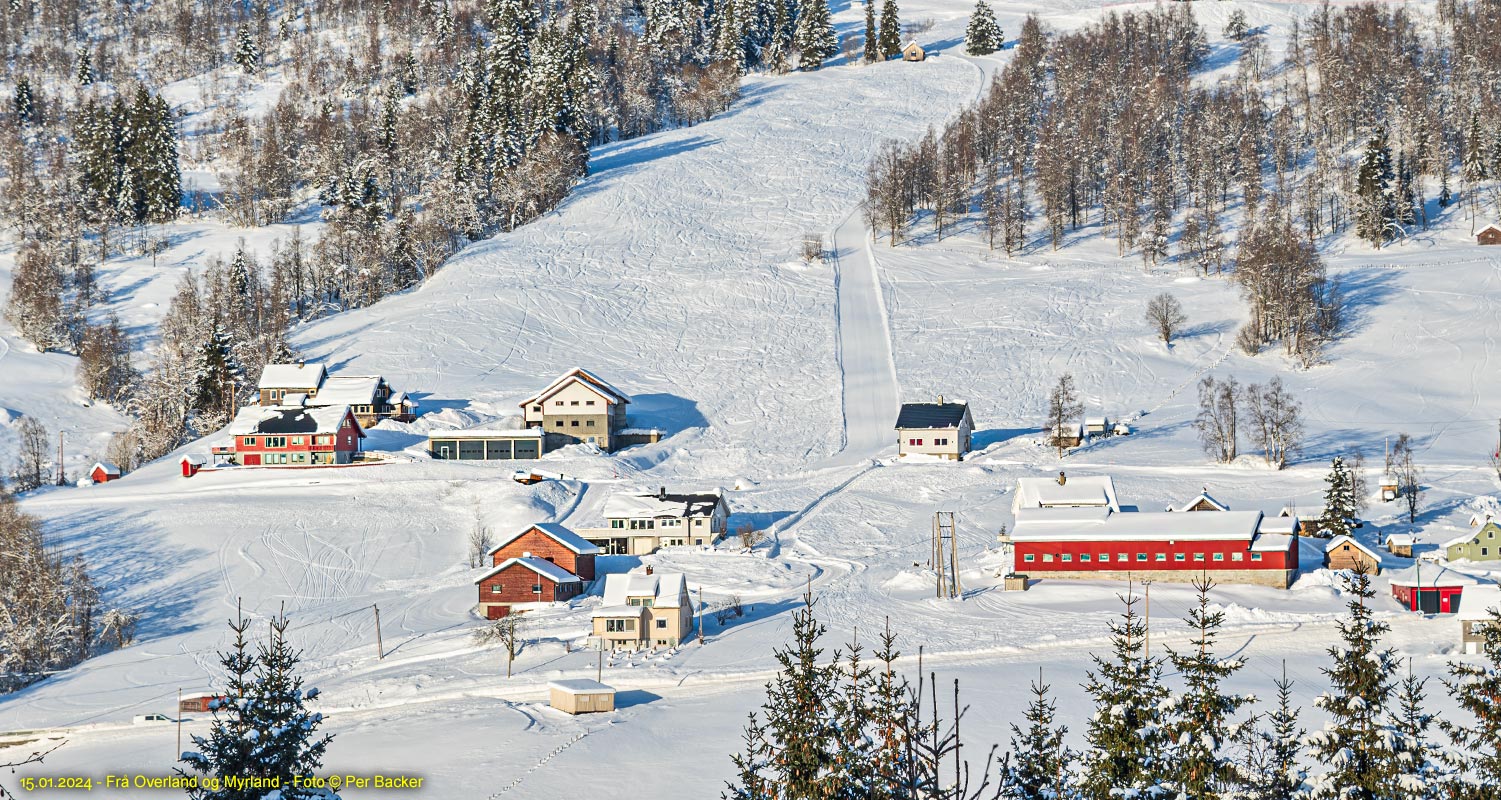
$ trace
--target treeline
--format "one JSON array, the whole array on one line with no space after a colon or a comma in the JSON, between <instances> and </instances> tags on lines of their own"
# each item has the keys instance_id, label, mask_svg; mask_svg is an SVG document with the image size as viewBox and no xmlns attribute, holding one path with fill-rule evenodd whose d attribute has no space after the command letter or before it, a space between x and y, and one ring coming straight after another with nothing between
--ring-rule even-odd
<instances>
[{"instance_id":1,"label":"treeline","mask_svg":"<svg viewBox=\"0 0 1501 800\"><path fill-rule=\"evenodd\" d=\"M48 672L67 668L104 649L122 646L132 640L135 617L118 609L105 609L82 556L64 557L45 545L38 521L20 511L14 499L0 488L0 693L10 692L43 678Z\"/></svg>"},{"instance_id":2,"label":"treeline","mask_svg":"<svg viewBox=\"0 0 1501 800\"><path fill-rule=\"evenodd\" d=\"M793 642L775 653L781 670L769 684L761 712L750 714L741 751L733 757L737 773L722 796L736 800L798 800L822 798L885 800L1103 800L1156 797L1231 800L1488 800L1501 796L1501 724L1493 707L1501 687L1501 614L1493 614L1479 661L1451 660L1444 683L1458 710L1438 720L1426 707L1428 687L1381 640L1390 627L1374 617L1370 605L1375 596L1367 574L1345 574L1349 613L1339 623L1340 641L1328 648L1327 687L1314 702L1328 720L1320 731L1306 731L1284 670L1274 702L1257 712L1255 697L1234 692L1230 684L1247 662L1217 651L1224 614L1209 602L1210 582L1197 582L1198 600L1187 612L1188 646L1152 656L1146 650L1147 626L1128 591L1123 615L1110 625L1110 652L1096 656L1077 697L1094 708L1084 719L1083 748L1071 748L1049 686L1037 680L1022 720L1012 725L1009 747L976 748L962 739L958 681L940 696L936 676L922 676L914 687L897 670L897 637L887 629L871 659L857 642L825 662L819 642L826 630L815 617L813 599L793 616Z\"/></svg>"}]
</instances>

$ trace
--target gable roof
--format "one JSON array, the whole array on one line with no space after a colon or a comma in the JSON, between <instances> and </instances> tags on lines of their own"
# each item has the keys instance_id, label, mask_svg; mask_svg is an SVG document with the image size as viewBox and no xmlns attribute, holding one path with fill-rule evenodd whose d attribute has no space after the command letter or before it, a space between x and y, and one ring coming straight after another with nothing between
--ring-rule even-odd
<instances>
[{"instance_id":1,"label":"gable roof","mask_svg":"<svg viewBox=\"0 0 1501 800\"><path fill-rule=\"evenodd\" d=\"M970 416L967 403L925 403L902 403L894 429L918 429L957 428Z\"/></svg>"},{"instance_id":2,"label":"gable roof","mask_svg":"<svg viewBox=\"0 0 1501 800\"><path fill-rule=\"evenodd\" d=\"M1452 547L1476 542L1480 533L1485 530L1485 525L1475 530L1466 532L1448 541L1444 542L1442 546L1446 549Z\"/></svg>"},{"instance_id":3,"label":"gable roof","mask_svg":"<svg viewBox=\"0 0 1501 800\"><path fill-rule=\"evenodd\" d=\"M912 39L902 46L902 49L905 50L909 49L915 46L922 50L922 46L914 39Z\"/></svg>"},{"instance_id":4,"label":"gable roof","mask_svg":"<svg viewBox=\"0 0 1501 800\"><path fill-rule=\"evenodd\" d=\"M616 494L607 499L603 509L603 516L607 519L654 518L684 518L712 516L718 506L724 502L720 492L686 494L660 493Z\"/></svg>"},{"instance_id":5,"label":"gable roof","mask_svg":"<svg viewBox=\"0 0 1501 800\"><path fill-rule=\"evenodd\" d=\"M302 362L289 364L267 364L264 368L258 384L259 389L278 388L315 388L321 386L326 374L323 364Z\"/></svg>"},{"instance_id":6,"label":"gable roof","mask_svg":"<svg viewBox=\"0 0 1501 800\"><path fill-rule=\"evenodd\" d=\"M369 405L374 403L377 391L384 378L380 376L349 376L327 375L323 384L315 396L306 400L304 404L329 405Z\"/></svg>"},{"instance_id":7,"label":"gable roof","mask_svg":"<svg viewBox=\"0 0 1501 800\"><path fill-rule=\"evenodd\" d=\"M644 573L618 573L605 576L603 605L607 607L628 606L627 599L633 597L652 597L654 607L680 607L686 590L685 576L681 573L657 573L648 575Z\"/></svg>"},{"instance_id":8,"label":"gable roof","mask_svg":"<svg viewBox=\"0 0 1501 800\"><path fill-rule=\"evenodd\" d=\"M1501 613L1501 586L1489 583L1480 583L1463 590L1460 600L1460 612L1462 619L1469 620L1485 619L1492 612Z\"/></svg>"},{"instance_id":9,"label":"gable roof","mask_svg":"<svg viewBox=\"0 0 1501 800\"><path fill-rule=\"evenodd\" d=\"M592 373L582 368L575 368L564 373L542 390L518 404L523 407L545 400L569 383L575 381L583 382L606 396L607 400L628 405L631 401L630 397Z\"/></svg>"},{"instance_id":10,"label":"gable roof","mask_svg":"<svg viewBox=\"0 0 1501 800\"><path fill-rule=\"evenodd\" d=\"M580 555L600 553L600 549L562 525L555 523L537 523L520 530L503 539L493 548L489 552L490 556L495 554L530 531L536 530L559 544Z\"/></svg>"},{"instance_id":11,"label":"gable roof","mask_svg":"<svg viewBox=\"0 0 1501 800\"><path fill-rule=\"evenodd\" d=\"M1350 544L1368 555L1379 563L1381 559L1380 555L1377 551L1354 538L1348 535L1340 535L1332 538L1325 546L1325 552L1328 553L1335 551L1339 545L1346 544Z\"/></svg>"},{"instance_id":12,"label":"gable roof","mask_svg":"<svg viewBox=\"0 0 1501 800\"><path fill-rule=\"evenodd\" d=\"M337 433L347 415L361 438L367 436L352 417L346 405L322 407L272 407L248 406L241 409L228 427L228 432L233 436L268 434L310 434Z\"/></svg>"},{"instance_id":13,"label":"gable roof","mask_svg":"<svg viewBox=\"0 0 1501 800\"><path fill-rule=\"evenodd\" d=\"M1391 533L1386 538L1384 543L1390 546L1405 546L1409 547L1415 545L1415 538L1413 534L1407 533Z\"/></svg>"},{"instance_id":14,"label":"gable roof","mask_svg":"<svg viewBox=\"0 0 1501 800\"><path fill-rule=\"evenodd\" d=\"M1216 514L1186 514L1167 512L1120 512L1107 508L1023 508L1018 513L1011 536L1014 541L1131 541L1226 540L1255 541L1263 515L1259 511L1227 512ZM1285 541L1280 549L1286 549Z\"/></svg>"},{"instance_id":15,"label":"gable roof","mask_svg":"<svg viewBox=\"0 0 1501 800\"><path fill-rule=\"evenodd\" d=\"M1206 490L1180 506L1171 506L1166 510L1171 511L1188 511L1192 509L1201 502L1207 502L1215 511L1228 511L1229 507L1209 495Z\"/></svg>"},{"instance_id":16,"label":"gable roof","mask_svg":"<svg viewBox=\"0 0 1501 800\"><path fill-rule=\"evenodd\" d=\"M1112 478L1108 476L1065 476L1065 483L1060 485L1056 478L1030 477L1019 478L1012 506L1013 512L1029 508L1086 507L1101 507L1120 511Z\"/></svg>"},{"instance_id":17,"label":"gable roof","mask_svg":"<svg viewBox=\"0 0 1501 800\"><path fill-rule=\"evenodd\" d=\"M514 565L520 565L555 583L583 582L580 577L552 563L542 559L533 557L518 557L509 559L482 575L473 582L477 584Z\"/></svg>"},{"instance_id":18,"label":"gable roof","mask_svg":"<svg viewBox=\"0 0 1501 800\"><path fill-rule=\"evenodd\" d=\"M1501 234L1501 228L1496 224L1489 224L1484 228L1483 228L1477 232L1477 236L1485 233L1489 231L1495 231Z\"/></svg>"},{"instance_id":19,"label":"gable roof","mask_svg":"<svg viewBox=\"0 0 1501 800\"><path fill-rule=\"evenodd\" d=\"M101 469L108 475L117 476L121 476L121 471L119 467L111 462L107 461L98 461L89 469L89 474Z\"/></svg>"},{"instance_id":20,"label":"gable roof","mask_svg":"<svg viewBox=\"0 0 1501 800\"><path fill-rule=\"evenodd\" d=\"M548 685L550 689L555 689L570 694L614 693L615 689L610 686L591 679L567 679L563 680L550 681Z\"/></svg>"}]
</instances>

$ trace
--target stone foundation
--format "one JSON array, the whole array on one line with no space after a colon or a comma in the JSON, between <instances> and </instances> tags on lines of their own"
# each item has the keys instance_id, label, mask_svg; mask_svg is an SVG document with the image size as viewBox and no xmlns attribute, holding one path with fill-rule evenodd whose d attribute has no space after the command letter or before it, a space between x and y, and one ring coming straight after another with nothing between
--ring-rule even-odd
<instances>
[{"instance_id":1,"label":"stone foundation","mask_svg":"<svg viewBox=\"0 0 1501 800\"><path fill-rule=\"evenodd\" d=\"M1184 570L1134 570L1130 571L1102 570L1074 571L1030 569L1025 575L1032 580L1066 579L1140 582L1146 580L1174 583L1189 583L1206 575L1217 584L1244 584L1264 586L1286 590L1296 579L1298 570L1258 569L1226 569L1202 571Z\"/></svg>"}]
</instances>

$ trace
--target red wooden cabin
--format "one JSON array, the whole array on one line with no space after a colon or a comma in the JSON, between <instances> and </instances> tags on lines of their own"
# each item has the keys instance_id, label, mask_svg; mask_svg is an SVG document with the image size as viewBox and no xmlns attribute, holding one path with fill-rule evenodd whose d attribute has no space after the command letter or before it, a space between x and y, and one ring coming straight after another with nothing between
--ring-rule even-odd
<instances>
[{"instance_id":1,"label":"red wooden cabin","mask_svg":"<svg viewBox=\"0 0 1501 800\"><path fill-rule=\"evenodd\" d=\"M576 575L548 561L525 554L521 557L511 558L496 566L477 580L480 613L488 619L498 619L508 615L514 603L561 602L583 594L584 582Z\"/></svg>"},{"instance_id":2,"label":"red wooden cabin","mask_svg":"<svg viewBox=\"0 0 1501 800\"><path fill-rule=\"evenodd\" d=\"M554 523L540 523L528 527L503 540L489 552L494 567L510 559L529 556L550 562L576 575L586 582L595 579L595 557L600 551L599 547L582 538L564 526Z\"/></svg>"},{"instance_id":3,"label":"red wooden cabin","mask_svg":"<svg viewBox=\"0 0 1501 800\"><path fill-rule=\"evenodd\" d=\"M122 473L119 467L109 462L100 461L94 464L89 473L90 480L95 483L103 483L119 479Z\"/></svg>"}]
</instances>

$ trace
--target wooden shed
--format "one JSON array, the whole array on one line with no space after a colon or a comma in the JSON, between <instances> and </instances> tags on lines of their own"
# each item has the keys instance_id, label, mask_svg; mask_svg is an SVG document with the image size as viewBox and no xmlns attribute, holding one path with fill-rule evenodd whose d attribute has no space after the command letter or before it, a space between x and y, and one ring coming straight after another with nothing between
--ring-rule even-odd
<instances>
[{"instance_id":1,"label":"wooden shed","mask_svg":"<svg viewBox=\"0 0 1501 800\"><path fill-rule=\"evenodd\" d=\"M598 681L587 679L571 679L549 682L550 706L569 714L608 712L615 710L615 689Z\"/></svg>"},{"instance_id":2,"label":"wooden shed","mask_svg":"<svg viewBox=\"0 0 1501 800\"><path fill-rule=\"evenodd\" d=\"M180 460L181 473L182 477L191 477L197 474L202 467L207 463L207 459L199 455L190 454L182 457Z\"/></svg>"},{"instance_id":3,"label":"wooden shed","mask_svg":"<svg viewBox=\"0 0 1501 800\"><path fill-rule=\"evenodd\" d=\"M1393 533L1388 536L1385 543L1388 552L1399 557L1412 558L1414 549L1415 539L1412 534Z\"/></svg>"},{"instance_id":4,"label":"wooden shed","mask_svg":"<svg viewBox=\"0 0 1501 800\"><path fill-rule=\"evenodd\" d=\"M1481 230L1476 235L1478 245L1501 245L1501 228L1494 224L1492 224Z\"/></svg>"},{"instance_id":5,"label":"wooden shed","mask_svg":"<svg viewBox=\"0 0 1501 800\"><path fill-rule=\"evenodd\" d=\"M1381 559L1378 552L1350 536L1343 535L1332 538L1326 545L1323 566L1329 569L1363 571L1371 575L1379 574Z\"/></svg>"},{"instance_id":6,"label":"wooden shed","mask_svg":"<svg viewBox=\"0 0 1501 800\"><path fill-rule=\"evenodd\" d=\"M89 473L90 480L94 483L104 483L121 478L121 471L119 467L110 462L105 461L101 461L94 464Z\"/></svg>"},{"instance_id":7,"label":"wooden shed","mask_svg":"<svg viewBox=\"0 0 1501 800\"><path fill-rule=\"evenodd\" d=\"M917 62L924 61L926 57L926 53L924 48L914 40L907 43L902 49L902 60L910 62Z\"/></svg>"},{"instance_id":8,"label":"wooden shed","mask_svg":"<svg viewBox=\"0 0 1501 800\"><path fill-rule=\"evenodd\" d=\"M211 693L196 693L182 696L178 704L178 712L183 713L207 713L211 711L211 705L215 700L228 701L228 695Z\"/></svg>"}]
</instances>

